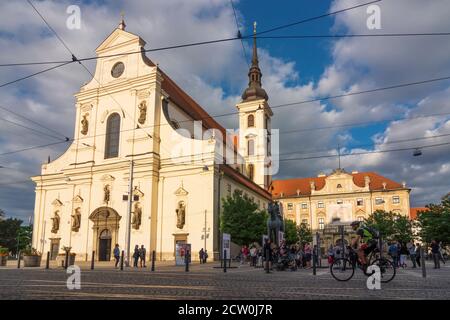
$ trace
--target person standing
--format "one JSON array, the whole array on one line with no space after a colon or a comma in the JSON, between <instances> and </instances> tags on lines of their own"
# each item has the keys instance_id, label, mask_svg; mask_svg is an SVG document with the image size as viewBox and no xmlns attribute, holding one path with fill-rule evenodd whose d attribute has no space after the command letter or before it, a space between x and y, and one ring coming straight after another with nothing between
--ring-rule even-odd
<instances>
[{"instance_id":1,"label":"person standing","mask_svg":"<svg viewBox=\"0 0 450 320\"><path fill-rule=\"evenodd\" d=\"M144 267L144 268L146 267L145 263L146 255L146 250L144 246L145 245L141 245L141 248L139 250L140 266L141 268Z\"/></svg>"},{"instance_id":2,"label":"person standing","mask_svg":"<svg viewBox=\"0 0 450 320\"><path fill-rule=\"evenodd\" d=\"M445 264L445 260L443 254L442 241L440 241L439 244L439 255L440 259L443 263L444 264Z\"/></svg>"},{"instance_id":3,"label":"person standing","mask_svg":"<svg viewBox=\"0 0 450 320\"><path fill-rule=\"evenodd\" d=\"M407 246L409 253L410 258L413 265L412 269L413 268L416 268L416 254L415 250L416 250L415 246L411 241L409 242L408 242Z\"/></svg>"},{"instance_id":4,"label":"person standing","mask_svg":"<svg viewBox=\"0 0 450 320\"><path fill-rule=\"evenodd\" d=\"M415 249L416 262L419 267L421 267L421 247L419 243L417 243Z\"/></svg>"},{"instance_id":5,"label":"person standing","mask_svg":"<svg viewBox=\"0 0 450 320\"><path fill-rule=\"evenodd\" d=\"M434 265L434 269L440 269L440 258L439 245L436 240L433 240L431 244L431 252L433 257Z\"/></svg>"},{"instance_id":6,"label":"person standing","mask_svg":"<svg viewBox=\"0 0 450 320\"><path fill-rule=\"evenodd\" d=\"M388 252L389 256L390 255L393 260L393 264L396 269L398 266L398 248L397 243L394 242L393 241L389 247Z\"/></svg>"},{"instance_id":7,"label":"person standing","mask_svg":"<svg viewBox=\"0 0 450 320\"><path fill-rule=\"evenodd\" d=\"M201 250L199 252L199 258L200 264L202 264L204 259L204 250L202 247Z\"/></svg>"},{"instance_id":8,"label":"person standing","mask_svg":"<svg viewBox=\"0 0 450 320\"><path fill-rule=\"evenodd\" d=\"M208 254L206 248L203 255L203 264L206 264L207 262Z\"/></svg>"},{"instance_id":9,"label":"person standing","mask_svg":"<svg viewBox=\"0 0 450 320\"><path fill-rule=\"evenodd\" d=\"M254 246L252 246L250 250L251 262L251 266L256 267L257 251L256 247Z\"/></svg>"},{"instance_id":10,"label":"person standing","mask_svg":"<svg viewBox=\"0 0 450 320\"><path fill-rule=\"evenodd\" d=\"M405 243L404 242L400 242L400 265L402 268L406 268L407 267L406 260L408 253L409 253Z\"/></svg>"},{"instance_id":11,"label":"person standing","mask_svg":"<svg viewBox=\"0 0 450 320\"><path fill-rule=\"evenodd\" d=\"M134 261L133 265L136 269L138 267L139 253L139 246L137 245L135 245L134 253L133 255Z\"/></svg>"},{"instance_id":12,"label":"person standing","mask_svg":"<svg viewBox=\"0 0 450 320\"><path fill-rule=\"evenodd\" d=\"M120 260L120 251L119 244L116 244L114 248L113 253L115 260L115 267L116 269L118 265Z\"/></svg>"},{"instance_id":13,"label":"person standing","mask_svg":"<svg viewBox=\"0 0 450 320\"><path fill-rule=\"evenodd\" d=\"M264 244L263 249L263 253L262 253L264 258L265 268L266 273L270 273L271 265L273 259L272 258L272 251L270 239L266 239L266 241Z\"/></svg>"},{"instance_id":14,"label":"person standing","mask_svg":"<svg viewBox=\"0 0 450 320\"><path fill-rule=\"evenodd\" d=\"M312 251L311 247L309 243L306 243L304 247L304 252L306 263L306 268L311 268L311 263Z\"/></svg>"}]
</instances>

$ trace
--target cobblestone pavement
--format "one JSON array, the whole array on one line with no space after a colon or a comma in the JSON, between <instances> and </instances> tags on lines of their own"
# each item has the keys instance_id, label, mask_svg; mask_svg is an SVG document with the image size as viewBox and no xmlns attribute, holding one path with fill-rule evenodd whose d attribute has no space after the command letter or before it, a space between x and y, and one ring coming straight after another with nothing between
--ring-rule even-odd
<instances>
[{"instance_id":1,"label":"cobblestone pavement","mask_svg":"<svg viewBox=\"0 0 450 320\"><path fill-rule=\"evenodd\" d=\"M396 278L388 284L382 284L381 290L368 290L366 286L366 277L358 270L353 279L347 282L339 282L333 279L328 268L318 269L315 277L311 269L306 270L273 272L266 275L262 269L256 269L245 265L230 269L225 273L214 263L191 265L189 272L185 272L184 267L178 267L165 263L157 264L155 272L151 272L149 268L143 269L126 268L122 271L105 264L96 266L95 270L90 270L88 263L81 263L81 290L67 290L66 281L69 276L64 269L55 266L48 270L41 268L26 268L18 269L11 262L8 267L0 268L0 299L175 299L299 299L303 300L312 299L450 299L450 263L441 266L441 269L434 270L431 264L427 264L427 278L422 278L421 269L399 269Z\"/></svg>"}]
</instances>

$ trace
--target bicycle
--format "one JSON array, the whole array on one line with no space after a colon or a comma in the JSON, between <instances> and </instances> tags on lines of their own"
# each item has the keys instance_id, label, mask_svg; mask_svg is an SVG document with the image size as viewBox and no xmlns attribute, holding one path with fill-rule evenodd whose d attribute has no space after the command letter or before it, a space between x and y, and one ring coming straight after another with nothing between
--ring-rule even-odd
<instances>
[{"instance_id":1,"label":"bicycle","mask_svg":"<svg viewBox=\"0 0 450 320\"><path fill-rule=\"evenodd\" d=\"M366 276L370 276L375 272L367 273L367 272L360 263L356 252L353 248L349 247L349 253L348 258L344 256L335 260L330 266L330 271L332 276L338 281L348 281L354 276L355 270L357 267L363 271ZM381 276L381 282L386 283L390 282L395 276L396 270L393 264L390 260L383 257L381 251L379 251L379 257L372 262L367 265L370 266L376 266L379 268Z\"/></svg>"}]
</instances>

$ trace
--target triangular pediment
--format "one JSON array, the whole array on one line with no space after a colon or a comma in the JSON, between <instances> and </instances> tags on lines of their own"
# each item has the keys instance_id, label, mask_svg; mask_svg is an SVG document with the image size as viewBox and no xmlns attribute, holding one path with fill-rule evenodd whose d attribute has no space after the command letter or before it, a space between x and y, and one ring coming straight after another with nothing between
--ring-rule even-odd
<instances>
[{"instance_id":1,"label":"triangular pediment","mask_svg":"<svg viewBox=\"0 0 450 320\"><path fill-rule=\"evenodd\" d=\"M144 195L145 194L141 191L136 187L135 186L133 193L133 195L138 195L136 196L143 197Z\"/></svg>"},{"instance_id":2,"label":"triangular pediment","mask_svg":"<svg viewBox=\"0 0 450 320\"><path fill-rule=\"evenodd\" d=\"M184 187L180 187L175 191L175 195L180 196L184 196L188 195L188 191L183 188Z\"/></svg>"},{"instance_id":3,"label":"triangular pediment","mask_svg":"<svg viewBox=\"0 0 450 320\"><path fill-rule=\"evenodd\" d=\"M82 203L84 201L82 197L78 195L74 197L73 202L76 203Z\"/></svg>"},{"instance_id":4,"label":"triangular pediment","mask_svg":"<svg viewBox=\"0 0 450 320\"><path fill-rule=\"evenodd\" d=\"M105 182L110 181L114 181L115 179L114 177L108 174L106 174L101 177L101 181Z\"/></svg>"},{"instance_id":5,"label":"triangular pediment","mask_svg":"<svg viewBox=\"0 0 450 320\"><path fill-rule=\"evenodd\" d=\"M52 205L55 207L59 207L63 205L63 204L60 200L56 199L52 202Z\"/></svg>"},{"instance_id":6,"label":"triangular pediment","mask_svg":"<svg viewBox=\"0 0 450 320\"><path fill-rule=\"evenodd\" d=\"M96 50L97 53L104 51L108 49L116 47L121 45L135 43L140 46L145 46L145 41L138 36L126 31L117 28L104 40Z\"/></svg>"}]
</instances>

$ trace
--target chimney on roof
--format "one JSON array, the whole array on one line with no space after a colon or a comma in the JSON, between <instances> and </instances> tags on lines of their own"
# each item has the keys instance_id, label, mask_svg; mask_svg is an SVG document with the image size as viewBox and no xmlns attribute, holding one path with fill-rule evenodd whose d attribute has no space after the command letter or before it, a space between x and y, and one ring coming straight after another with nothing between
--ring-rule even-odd
<instances>
[{"instance_id":1,"label":"chimney on roof","mask_svg":"<svg viewBox=\"0 0 450 320\"><path fill-rule=\"evenodd\" d=\"M298 189L295 191L297 192L297 196L301 195L300 194L300 190Z\"/></svg>"},{"instance_id":2,"label":"chimney on roof","mask_svg":"<svg viewBox=\"0 0 450 320\"><path fill-rule=\"evenodd\" d=\"M352 171L352 174L358 174L358 171Z\"/></svg>"},{"instance_id":3,"label":"chimney on roof","mask_svg":"<svg viewBox=\"0 0 450 320\"><path fill-rule=\"evenodd\" d=\"M369 188L370 181L370 177L369 176L365 176L364 179L365 184L365 188Z\"/></svg>"},{"instance_id":4,"label":"chimney on roof","mask_svg":"<svg viewBox=\"0 0 450 320\"><path fill-rule=\"evenodd\" d=\"M320 172L318 175L318 177L326 177L326 174L324 172Z\"/></svg>"},{"instance_id":5,"label":"chimney on roof","mask_svg":"<svg viewBox=\"0 0 450 320\"><path fill-rule=\"evenodd\" d=\"M383 189L384 190L386 190L387 183L385 182L382 183Z\"/></svg>"},{"instance_id":6,"label":"chimney on roof","mask_svg":"<svg viewBox=\"0 0 450 320\"><path fill-rule=\"evenodd\" d=\"M281 192L280 195L280 197L283 197L284 196L284 192Z\"/></svg>"},{"instance_id":7,"label":"chimney on roof","mask_svg":"<svg viewBox=\"0 0 450 320\"><path fill-rule=\"evenodd\" d=\"M310 184L311 190L315 190L315 182L314 181L310 181Z\"/></svg>"},{"instance_id":8,"label":"chimney on roof","mask_svg":"<svg viewBox=\"0 0 450 320\"><path fill-rule=\"evenodd\" d=\"M402 187L405 188L406 188L406 183L404 180L402 183Z\"/></svg>"}]
</instances>

